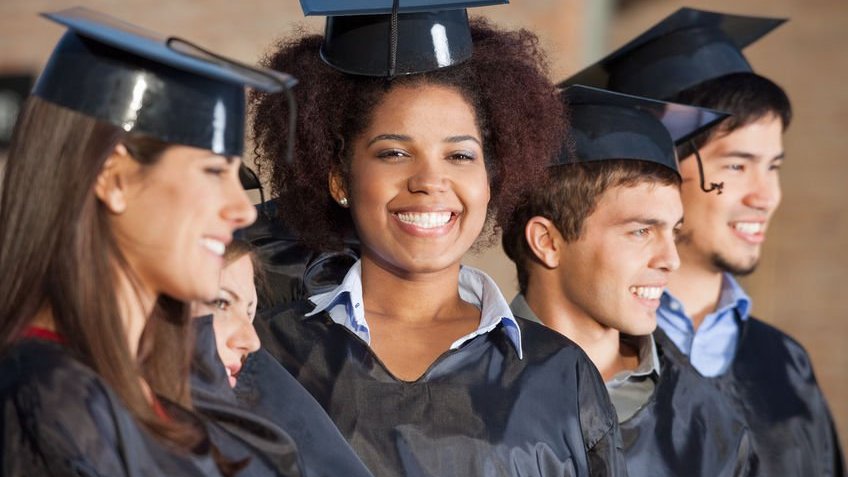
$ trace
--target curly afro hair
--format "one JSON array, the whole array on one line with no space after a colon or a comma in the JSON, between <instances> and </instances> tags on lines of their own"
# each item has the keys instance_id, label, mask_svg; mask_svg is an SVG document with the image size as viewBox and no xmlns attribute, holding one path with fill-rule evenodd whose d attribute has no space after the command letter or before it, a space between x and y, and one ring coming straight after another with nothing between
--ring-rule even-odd
<instances>
[{"instance_id":1,"label":"curly afro hair","mask_svg":"<svg viewBox=\"0 0 848 477\"><path fill-rule=\"evenodd\" d=\"M302 35L298 38L277 43L273 51L263 61L263 65L294 75L300 82L294 93L299 107L293 165L285 162L288 108L285 95L253 92L249 99L253 110L252 136L256 149L256 162L261 171L270 171L272 193L277 197L280 218L295 229L307 244L319 250L341 247L343 238L355 233L349 211L335 203L328 192L328 177L331 170L341 171L344 178L348 177L351 154L346 148L369 124L372 112L386 93L393 87L432 84L450 87L460 92L474 109L483 139L484 154L491 188L489 215L493 230L507 223L519 199L527 189L543 177L544 169L558 153L565 133L563 106L556 89L547 77L547 64L537 37L527 30L502 31L483 18L470 21L474 51L471 59L459 65L435 71L391 79L366 77L344 74L326 65L318 55L323 38L319 35Z\"/></svg>"}]
</instances>

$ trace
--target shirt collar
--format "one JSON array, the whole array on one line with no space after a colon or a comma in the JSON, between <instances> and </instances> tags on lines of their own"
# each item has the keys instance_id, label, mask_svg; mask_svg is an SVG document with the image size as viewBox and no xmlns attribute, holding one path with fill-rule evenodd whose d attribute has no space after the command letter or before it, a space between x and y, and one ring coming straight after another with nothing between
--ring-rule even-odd
<instances>
[{"instance_id":1,"label":"shirt collar","mask_svg":"<svg viewBox=\"0 0 848 477\"><path fill-rule=\"evenodd\" d=\"M732 275L724 272L723 276L721 293L718 302L717 311L720 312L735 308L741 320L747 320L749 313L751 303L751 299L745 292Z\"/></svg>"},{"instance_id":2,"label":"shirt collar","mask_svg":"<svg viewBox=\"0 0 848 477\"><path fill-rule=\"evenodd\" d=\"M735 310L742 321L748 320L751 304L751 299L731 274L727 273L723 273L720 294L716 310L708 315L724 314L728 311ZM683 309L683 304L666 289L660 299L660 312L662 313L671 310L688 317Z\"/></svg>"},{"instance_id":3,"label":"shirt collar","mask_svg":"<svg viewBox=\"0 0 848 477\"><path fill-rule=\"evenodd\" d=\"M639 362L637 368L631 371L628 376L636 377L647 376L654 374L659 375L660 371L660 364L656 346L655 340L652 334L640 336L635 336L622 334L619 340L623 343L629 344L638 350Z\"/></svg>"},{"instance_id":4,"label":"shirt collar","mask_svg":"<svg viewBox=\"0 0 848 477\"><path fill-rule=\"evenodd\" d=\"M523 294L519 292L510 304L510 309L514 315L538 323L543 324L536 314L532 311Z\"/></svg>"},{"instance_id":5,"label":"shirt collar","mask_svg":"<svg viewBox=\"0 0 848 477\"><path fill-rule=\"evenodd\" d=\"M503 324L504 331L518 354L519 358L523 357L520 329L505 299L493 279L479 269L462 265L459 275L459 294L463 300L481 309L481 320L477 329L453 342L450 349L456 349L477 336L488 333ZM316 307L304 316L311 317L326 311L334 322L346 327L370 345L370 332L365 316L362 295L362 281L361 260L358 260L351 268L339 286L328 292L314 295L308 298Z\"/></svg>"}]
</instances>

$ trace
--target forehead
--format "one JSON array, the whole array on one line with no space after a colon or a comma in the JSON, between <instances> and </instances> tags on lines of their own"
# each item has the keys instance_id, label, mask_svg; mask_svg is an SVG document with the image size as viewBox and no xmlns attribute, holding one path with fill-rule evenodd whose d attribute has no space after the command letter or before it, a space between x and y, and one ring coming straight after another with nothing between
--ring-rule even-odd
<instances>
[{"instance_id":1,"label":"forehead","mask_svg":"<svg viewBox=\"0 0 848 477\"><path fill-rule=\"evenodd\" d=\"M770 159L779 155L783 152L783 124L781 118L776 115L770 114L727 133L718 135L704 147L707 157L720 157L735 153L741 153L764 157Z\"/></svg>"},{"instance_id":2,"label":"forehead","mask_svg":"<svg viewBox=\"0 0 848 477\"><path fill-rule=\"evenodd\" d=\"M614 225L631 220L651 220L665 222L668 227L672 227L682 218L683 210L679 187L675 185L668 185L646 180L633 185L620 185L609 188L600 197L590 219L598 224Z\"/></svg>"},{"instance_id":3,"label":"forehead","mask_svg":"<svg viewBox=\"0 0 848 477\"><path fill-rule=\"evenodd\" d=\"M411 84L393 87L381 99L373 110L370 123L366 134L379 134L387 131L408 134L447 131L452 131L451 134L477 134L476 115L471 105L459 90L448 86L432 84Z\"/></svg>"},{"instance_id":4,"label":"forehead","mask_svg":"<svg viewBox=\"0 0 848 477\"><path fill-rule=\"evenodd\" d=\"M244 291L249 291L255 289L253 281L254 279L254 272L251 258L249 254L245 254L234 261L226 265L221 272L221 286L237 291L244 296Z\"/></svg>"}]
</instances>

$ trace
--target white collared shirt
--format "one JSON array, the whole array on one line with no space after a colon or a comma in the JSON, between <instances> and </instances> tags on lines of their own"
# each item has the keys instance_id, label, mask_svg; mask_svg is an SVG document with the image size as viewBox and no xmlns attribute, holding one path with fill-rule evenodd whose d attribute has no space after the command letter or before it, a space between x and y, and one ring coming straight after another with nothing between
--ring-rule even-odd
<instances>
[{"instance_id":1,"label":"white collared shirt","mask_svg":"<svg viewBox=\"0 0 848 477\"><path fill-rule=\"evenodd\" d=\"M481 309L481 321L476 330L454 341L450 346L451 350L457 349L465 343L476 337L490 332L502 324L505 332L517 352L519 359L523 357L520 329L505 298L492 278L479 269L467 266L462 266L459 273L459 292L461 299ZM314 295L308 298L316 306L306 317L314 316L326 311L334 322L344 326L370 345L371 334L364 312L362 285L361 260L358 260L351 268L339 286L328 292Z\"/></svg>"}]
</instances>

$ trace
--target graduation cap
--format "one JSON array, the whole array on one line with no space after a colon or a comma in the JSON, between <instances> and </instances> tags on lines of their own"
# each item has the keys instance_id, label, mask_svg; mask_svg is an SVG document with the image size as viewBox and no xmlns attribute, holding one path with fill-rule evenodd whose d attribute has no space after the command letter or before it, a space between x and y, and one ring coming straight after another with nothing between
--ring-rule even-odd
<instances>
[{"instance_id":1,"label":"graduation cap","mask_svg":"<svg viewBox=\"0 0 848 477\"><path fill-rule=\"evenodd\" d=\"M639 160L657 163L669 168L679 175L678 163L675 152L675 145L687 140L722 121L729 115L714 110L660 101L579 85L566 88L561 94L570 114L570 137L573 142L573 150L565 149L554 165L607 160Z\"/></svg>"},{"instance_id":2,"label":"graduation cap","mask_svg":"<svg viewBox=\"0 0 848 477\"><path fill-rule=\"evenodd\" d=\"M661 99L672 98L680 92L705 81L733 73L753 71L741 50L784 23L786 19L734 15L711 12L689 8L681 8L608 56L561 83L561 87L577 84L599 87L630 94Z\"/></svg>"},{"instance_id":3,"label":"graduation cap","mask_svg":"<svg viewBox=\"0 0 848 477\"><path fill-rule=\"evenodd\" d=\"M267 92L277 92L291 87L297 82L289 75L268 69L252 67L227 59L179 38L163 36L89 9L79 7L42 15L67 27L68 31L59 41L33 90L33 94L47 101L118 126L126 131L146 134L166 142L208 149L217 154L241 156L244 144L245 86Z\"/></svg>"},{"instance_id":4,"label":"graduation cap","mask_svg":"<svg viewBox=\"0 0 848 477\"><path fill-rule=\"evenodd\" d=\"M326 15L327 19L323 44L320 53L323 60L333 68L348 74L391 78L395 76L427 72L461 63L471 57L472 43L466 8L497 4L507 4L507 0L300 0L305 15Z\"/></svg>"}]
</instances>

